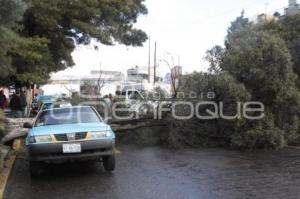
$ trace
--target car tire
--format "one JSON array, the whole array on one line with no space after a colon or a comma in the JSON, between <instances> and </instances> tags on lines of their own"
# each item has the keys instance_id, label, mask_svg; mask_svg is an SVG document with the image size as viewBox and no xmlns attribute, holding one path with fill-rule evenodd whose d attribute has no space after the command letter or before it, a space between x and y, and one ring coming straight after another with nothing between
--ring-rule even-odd
<instances>
[{"instance_id":1,"label":"car tire","mask_svg":"<svg viewBox=\"0 0 300 199\"><path fill-rule=\"evenodd\" d=\"M104 156L103 159L103 165L105 170L108 171L114 171L115 169L115 155L110 155L112 156Z\"/></svg>"},{"instance_id":2,"label":"car tire","mask_svg":"<svg viewBox=\"0 0 300 199\"><path fill-rule=\"evenodd\" d=\"M31 177L36 178L41 176L43 171L42 168L41 163L32 161L30 161L29 165L30 175Z\"/></svg>"}]
</instances>

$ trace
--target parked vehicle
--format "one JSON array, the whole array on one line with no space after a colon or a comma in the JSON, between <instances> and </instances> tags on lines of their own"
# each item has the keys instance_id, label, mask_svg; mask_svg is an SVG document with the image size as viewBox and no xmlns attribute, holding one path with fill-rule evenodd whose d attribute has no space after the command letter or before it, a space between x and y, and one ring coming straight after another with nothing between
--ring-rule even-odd
<instances>
[{"instance_id":1,"label":"parked vehicle","mask_svg":"<svg viewBox=\"0 0 300 199\"><path fill-rule=\"evenodd\" d=\"M45 103L44 101L40 107L39 111L44 110L56 108L67 108L72 107L71 103L67 102L62 102L64 101L59 102L49 101L45 101Z\"/></svg>"},{"instance_id":2,"label":"parked vehicle","mask_svg":"<svg viewBox=\"0 0 300 199\"><path fill-rule=\"evenodd\" d=\"M139 116L146 115L149 111L149 106L151 102L150 102L145 99L144 98L141 92L135 89L126 89L128 90L124 90L119 97L123 98L124 101L127 105L128 110L136 116L139 115Z\"/></svg>"},{"instance_id":3,"label":"parked vehicle","mask_svg":"<svg viewBox=\"0 0 300 199\"><path fill-rule=\"evenodd\" d=\"M53 96L43 95L39 95L41 96L37 96L33 101L31 106L32 106L31 108L32 112L31 110L32 115L36 115L39 111L40 110L43 103L55 102L56 100L57 99Z\"/></svg>"},{"instance_id":4,"label":"parked vehicle","mask_svg":"<svg viewBox=\"0 0 300 199\"><path fill-rule=\"evenodd\" d=\"M30 163L30 172L33 177L41 175L43 168L43 163L60 162L82 160L101 160L106 171L113 171L115 168L115 135L109 125L105 124L100 116L93 107L83 106L77 106L79 107L60 108L56 108L48 110L43 110L39 112L33 125L28 123L24 123L24 128L31 128L26 139L26 145L29 151Z\"/></svg>"}]
</instances>

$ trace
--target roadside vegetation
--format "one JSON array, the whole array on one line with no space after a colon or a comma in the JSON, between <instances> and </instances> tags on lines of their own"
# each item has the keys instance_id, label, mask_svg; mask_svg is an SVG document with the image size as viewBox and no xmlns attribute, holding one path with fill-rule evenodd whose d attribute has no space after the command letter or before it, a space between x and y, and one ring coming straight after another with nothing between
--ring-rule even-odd
<instances>
[{"instance_id":1,"label":"roadside vegetation","mask_svg":"<svg viewBox=\"0 0 300 199\"><path fill-rule=\"evenodd\" d=\"M252 23L242 14L229 27L224 46L216 46L207 51L206 59L210 64L210 69L208 73L196 72L182 76L177 92L177 96L173 101L186 101L195 104L202 101L210 101L223 104L223 114L227 116L236 116L238 112L237 104L251 101L262 102L265 107L264 119L256 120L250 120L243 118L228 120L220 118L207 120L201 120L195 117L188 120L176 120L170 115L164 119L167 126L159 129L152 128L152 132L146 129L140 129L131 133L136 143L154 143L177 148L182 146L203 147L222 147L240 149L260 149L265 148L280 149L288 145L300 145L300 85L299 81L300 69L300 14L262 23ZM190 110L183 106L179 106L176 111L180 116L189 115ZM207 105L198 110L201 115L207 115L207 109L214 111L214 107ZM206 97L209 92L215 93L213 99ZM191 99L190 92L193 96Z\"/></svg>"},{"instance_id":2,"label":"roadside vegetation","mask_svg":"<svg viewBox=\"0 0 300 199\"><path fill-rule=\"evenodd\" d=\"M179 92L195 92L198 96L202 93L215 92L215 98L211 101L224 103L224 115L233 116L237 114L237 102L257 101L263 103L265 107L265 117L260 120L247 120L243 119L227 120L222 119L206 120L201 120L194 118L187 121L183 121L171 119L170 128L172 140L176 146L179 143L195 146L209 145L236 148L245 148L249 149L262 148L270 148L279 149L289 144L299 144L300 139L300 117L299 113L300 107L299 79L300 71L300 14L283 18L278 21L274 20L261 23L252 23L242 15L235 20L229 28L224 47L216 46L207 52L206 58L210 63L210 73L195 73L183 76ZM204 109L199 112L205 114L207 109ZM208 99L199 98L196 101ZM185 100L190 100L187 96Z\"/></svg>"}]
</instances>

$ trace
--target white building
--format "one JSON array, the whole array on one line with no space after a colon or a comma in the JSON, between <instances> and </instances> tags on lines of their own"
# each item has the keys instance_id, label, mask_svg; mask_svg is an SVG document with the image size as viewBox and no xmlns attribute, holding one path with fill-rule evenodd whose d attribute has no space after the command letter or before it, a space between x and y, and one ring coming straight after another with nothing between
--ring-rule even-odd
<instances>
[{"instance_id":1,"label":"white building","mask_svg":"<svg viewBox=\"0 0 300 199\"><path fill-rule=\"evenodd\" d=\"M95 70L91 71L89 75L63 76L54 74L46 85L42 86L41 88L44 92L45 95L62 95L71 96L74 92L81 94L82 96L93 95L93 96L97 95L103 96L116 93L116 91L120 91L128 89L145 90L149 91L153 89L158 86L164 87L165 83L162 82L162 78L157 75L156 79L157 81L155 86L153 80L153 76L150 77L151 81L150 84L148 81L149 77L147 67L135 67L127 70L127 79L122 72L116 71L105 71Z\"/></svg>"},{"instance_id":2,"label":"white building","mask_svg":"<svg viewBox=\"0 0 300 199\"><path fill-rule=\"evenodd\" d=\"M91 71L90 75L78 76L57 76L53 75L49 81L47 85L42 86L41 88L44 92L45 95L60 95L64 94L70 97L74 92L81 93L83 85L87 84L95 87L95 90L101 90L101 96L110 94L114 94L119 87L121 87L122 83L125 79L125 77L123 73L116 71ZM99 84L101 87L101 89L98 88Z\"/></svg>"},{"instance_id":3,"label":"white building","mask_svg":"<svg viewBox=\"0 0 300 199\"><path fill-rule=\"evenodd\" d=\"M149 81L149 78L148 71L140 67L137 66L127 70L127 81L129 82L140 83L144 83Z\"/></svg>"}]
</instances>

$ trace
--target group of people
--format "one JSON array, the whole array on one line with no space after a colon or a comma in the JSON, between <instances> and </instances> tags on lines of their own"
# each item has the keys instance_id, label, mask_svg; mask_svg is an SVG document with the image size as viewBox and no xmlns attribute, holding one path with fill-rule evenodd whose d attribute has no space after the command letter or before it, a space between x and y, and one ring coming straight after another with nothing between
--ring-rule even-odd
<instances>
[{"instance_id":1,"label":"group of people","mask_svg":"<svg viewBox=\"0 0 300 199\"><path fill-rule=\"evenodd\" d=\"M0 107L1 109L10 108L13 117L18 118L24 117L26 116L25 111L27 104L26 96L24 92L22 91L17 91L13 94L9 100L8 100L3 91L2 89L0 92Z\"/></svg>"}]
</instances>

